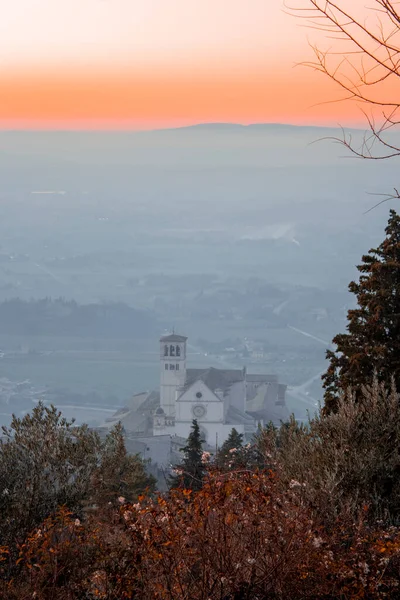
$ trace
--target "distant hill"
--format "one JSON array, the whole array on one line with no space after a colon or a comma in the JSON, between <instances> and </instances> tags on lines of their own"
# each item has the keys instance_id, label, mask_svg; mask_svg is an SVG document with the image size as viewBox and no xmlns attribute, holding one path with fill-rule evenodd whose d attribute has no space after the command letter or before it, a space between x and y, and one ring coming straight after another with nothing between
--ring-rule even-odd
<instances>
[{"instance_id":1,"label":"distant hill","mask_svg":"<svg viewBox=\"0 0 400 600\"><path fill-rule=\"evenodd\" d=\"M53 300L48 298L37 300L25 301L16 298L0 303L0 331L4 334L32 336L38 335L51 336L65 336L111 338L129 338L133 339L156 335L159 329L155 318L151 313L134 309L122 303L94 304L81 305L75 302L62 299Z\"/></svg>"},{"instance_id":2,"label":"distant hill","mask_svg":"<svg viewBox=\"0 0 400 600\"><path fill-rule=\"evenodd\" d=\"M300 126L276 123L257 123L249 125L230 123L207 123L190 126L160 130L132 131L0 131L0 172L2 179L7 181L10 168L25 176L16 180L13 172L11 180L19 187L23 187L24 180L29 185L60 183L70 190L76 183L89 185L94 174L90 171L81 171L80 165L118 170L111 174L117 182L120 173L126 168L168 168L181 169L186 166L201 168L225 166L252 167L329 164L338 163L338 154L344 155L346 151L329 142L313 144L325 137L342 138L344 132L339 128L316 126ZM355 143L362 140L364 129L349 129ZM389 140L397 134L388 132Z\"/></svg>"},{"instance_id":3,"label":"distant hill","mask_svg":"<svg viewBox=\"0 0 400 600\"><path fill-rule=\"evenodd\" d=\"M262 131L266 132L271 131L277 132L312 131L316 132L320 131L341 132L342 130L338 127L319 125L300 125L281 123L259 123L245 124L217 122L213 123L202 123L186 126L153 130L152 131L161 133L163 131L185 131L202 130L225 131ZM349 128L348 131L363 131L363 128Z\"/></svg>"}]
</instances>

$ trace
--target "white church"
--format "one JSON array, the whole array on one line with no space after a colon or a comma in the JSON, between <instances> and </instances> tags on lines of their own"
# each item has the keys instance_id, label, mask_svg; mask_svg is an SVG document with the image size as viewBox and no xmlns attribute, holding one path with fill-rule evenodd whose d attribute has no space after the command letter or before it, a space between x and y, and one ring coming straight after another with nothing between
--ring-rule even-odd
<instances>
[{"instance_id":1,"label":"white church","mask_svg":"<svg viewBox=\"0 0 400 600\"><path fill-rule=\"evenodd\" d=\"M143 452L144 458L150 458L159 465L168 463L175 447L183 446L191 430L193 418L198 421L203 438L208 447L214 450L223 444L233 428L244 435L244 440L250 440L258 426L272 422L277 425L288 419L289 415L285 400L286 385L279 383L277 375L249 374L246 369L187 368L187 337L173 333L160 338L160 391L144 392L134 395L125 407L117 412L104 425L108 428L120 420L129 439L134 441L135 451Z\"/></svg>"}]
</instances>

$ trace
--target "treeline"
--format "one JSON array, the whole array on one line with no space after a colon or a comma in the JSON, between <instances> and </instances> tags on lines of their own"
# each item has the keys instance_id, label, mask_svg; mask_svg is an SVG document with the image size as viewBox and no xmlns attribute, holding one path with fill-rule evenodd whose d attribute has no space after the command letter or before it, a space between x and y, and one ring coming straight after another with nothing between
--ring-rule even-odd
<instances>
[{"instance_id":1,"label":"treeline","mask_svg":"<svg viewBox=\"0 0 400 600\"><path fill-rule=\"evenodd\" d=\"M148 312L135 309L123 303L91 304L82 305L72 300L67 300L63 298L54 299L48 298L27 301L17 298L13 298L0 303L0 331L4 334L31 336L41 335L58 336L131 338L155 335L157 331L157 324L153 315Z\"/></svg>"}]
</instances>

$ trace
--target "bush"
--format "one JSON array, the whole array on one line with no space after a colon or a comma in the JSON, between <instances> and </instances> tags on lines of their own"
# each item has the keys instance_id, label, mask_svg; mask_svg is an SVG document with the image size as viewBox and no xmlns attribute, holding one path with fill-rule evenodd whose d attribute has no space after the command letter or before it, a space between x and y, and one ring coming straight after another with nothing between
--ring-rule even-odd
<instances>
[{"instance_id":1,"label":"bush","mask_svg":"<svg viewBox=\"0 0 400 600\"><path fill-rule=\"evenodd\" d=\"M164 498L151 499L141 498L137 504L123 504L120 509L110 508L107 514L93 516L83 523L64 512L44 523L20 549L20 578L3 585L7 598L11 600L34 597L38 600L100 599L105 600L265 600L349 598L379 599L397 597L399 576L400 530L396 528L369 527L360 519L352 522L339 516L332 532L327 533L311 512L304 498L304 487L296 481L285 487L273 471L242 471L223 474L215 471L206 477L201 491L177 489Z\"/></svg>"},{"instance_id":2,"label":"bush","mask_svg":"<svg viewBox=\"0 0 400 600\"><path fill-rule=\"evenodd\" d=\"M49 516L16 546L0 545L0 597L17 600L34 597L38 600L100 599L105 600L275 600L363 598L367 600L399 597L400 564L399 483L400 410L398 393L376 383L363 389L362 403L350 395L340 401L337 412L327 415L319 414L306 425L298 425L294 419L278 429L270 425L257 433L253 445L236 448L228 462L221 465L202 456L202 486L198 488L182 487L170 490L166 496L137 495L147 481L136 463L134 469L125 451L120 426L101 446L90 481L96 484L96 492L82 481L80 506L90 501L93 511L82 511L83 519L77 517L76 511L64 508ZM44 470L32 512L38 519L41 506L44 512L53 510L62 485L53 486L53 495L45 496L44 483L51 473L65 473L59 464ZM16 526L10 504L2 500L8 511L0 523L5 531ZM14 450L22 450L27 437L15 435L7 444L18 443ZM64 494L73 503L76 482L72 478ZM55 415L41 407L38 415L46 422ZM49 498L47 509L42 498ZM125 495L116 501L122 490Z\"/></svg>"},{"instance_id":3,"label":"bush","mask_svg":"<svg viewBox=\"0 0 400 600\"><path fill-rule=\"evenodd\" d=\"M54 406L47 407L40 402L32 411L21 419L14 416L10 428L3 428L5 440L0 443L0 546L14 547L25 540L27 534L61 506L65 506L80 518L85 510L111 497L115 502L118 495L124 495L132 501L147 488L154 489L154 479L146 474L143 462L138 456L127 456L121 427L117 425L107 437L105 441L101 441L97 434L84 425L78 427L66 420Z\"/></svg>"},{"instance_id":4,"label":"bush","mask_svg":"<svg viewBox=\"0 0 400 600\"><path fill-rule=\"evenodd\" d=\"M400 521L400 407L399 396L394 387L390 390L376 381L370 386L364 386L362 402L357 401L350 392L339 401L337 412L328 415L320 414L311 419L307 425L299 425L293 418L278 430L271 428L263 431L259 437L258 443L266 457L274 460L284 483L296 480L304 484L304 494L313 510L327 523L345 512L352 518L367 506L369 519L373 522L377 519L396 524Z\"/></svg>"}]
</instances>

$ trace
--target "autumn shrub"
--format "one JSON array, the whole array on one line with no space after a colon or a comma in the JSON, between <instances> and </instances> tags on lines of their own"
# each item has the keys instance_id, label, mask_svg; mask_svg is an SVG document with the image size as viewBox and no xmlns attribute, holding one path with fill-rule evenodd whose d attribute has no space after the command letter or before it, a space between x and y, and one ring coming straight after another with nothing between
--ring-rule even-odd
<instances>
[{"instance_id":1,"label":"autumn shrub","mask_svg":"<svg viewBox=\"0 0 400 600\"><path fill-rule=\"evenodd\" d=\"M59 600L109 598L135 598L138 586L137 569L140 562L136 560L135 555L127 529L121 526L122 520L121 513L112 505L89 515L82 521L65 508L61 508L56 514L49 517L27 537L24 543L19 545L18 572L10 577L7 565L7 550L3 547L3 557L0 549L0 598L11 600L34 598L45 600Z\"/></svg>"},{"instance_id":2,"label":"autumn shrub","mask_svg":"<svg viewBox=\"0 0 400 600\"><path fill-rule=\"evenodd\" d=\"M363 389L363 402L355 402L351 394L341 399L337 412L329 415L318 414L305 425L300 425L293 419L278 429L271 425L258 432L253 443L228 449L221 464L207 453L198 454L202 467L202 485L194 489L185 486L170 490L166 495L138 495L145 481L135 476L117 431L108 440L103 462L98 462L90 481L95 481L99 502L91 501L93 510L83 512L81 519L73 508L51 513L11 550L7 544L0 545L0 598L50 600L94 599L109 600L274 600L363 598L367 600L400 597L400 529L398 525L400 414L398 393L377 383ZM116 499L121 490L128 493Z\"/></svg>"},{"instance_id":3,"label":"autumn shrub","mask_svg":"<svg viewBox=\"0 0 400 600\"><path fill-rule=\"evenodd\" d=\"M3 428L4 440L0 445L0 543L9 544L13 541L23 541L25 535L61 505L66 504L73 510L79 507L83 497L87 497L89 488L91 475L97 464L97 453L100 443L98 437L86 427L73 428L73 424L69 422L53 407L49 407L39 404L32 412L21 419L14 417L10 428Z\"/></svg>"},{"instance_id":4,"label":"autumn shrub","mask_svg":"<svg viewBox=\"0 0 400 600\"><path fill-rule=\"evenodd\" d=\"M0 546L7 546L10 552L23 542L28 534L45 519L56 512L60 506L65 506L77 516L82 516L84 511L104 501L115 500L122 493L132 501L147 488L153 489L155 481L146 474L144 464L138 456L127 456L121 426L115 427L105 439L101 440L97 434L84 425L78 427L66 420L56 408L39 403L31 413L21 418L14 417L9 428L3 428L4 439L0 444Z\"/></svg>"},{"instance_id":5,"label":"autumn shrub","mask_svg":"<svg viewBox=\"0 0 400 600\"><path fill-rule=\"evenodd\" d=\"M230 473L212 472L207 476L201 491L178 489L167 496L151 499L142 497L135 504L123 503L118 511L112 506L107 514L92 515L85 523L76 522L72 515L62 513L35 532L20 549L21 576L12 582L7 582L7 596L12 600L34 597L38 600L69 600L73 598L99 598L105 600L244 600L326 598L394 598L398 591L400 539L400 530L396 528L369 527L364 520L365 510L352 522L347 515L338 518L334 530L328 533L316 518L312 517L305 498L305 487L295 480L285 487L273 471L252 471L243 470Z\"/></svg>"},{"instance_id":6,"label":"autumn shrub","mask_svg":"<svg viewBox=\"0 0 400 600\"><path fill-rule=\"evenodd\" d=\"M284 484L296 479L304 485L305 498L314 514L318 514L325 524L335 521L338 516L348 513L352 519L365 507L369 507L367 515L372 523L378 518L389 524L398 524L400 517L400 407L399 396L394 387L388 390L384 384L379 384L375 381L371 386L364 386L362 400L356 401L351 392L341 398L336 414L325 415L320 412L305 425L299 424L293 419L279 429L271 428L262 431L257 442L261 454L276 465Z\"/></svg>"}]
</instances>

